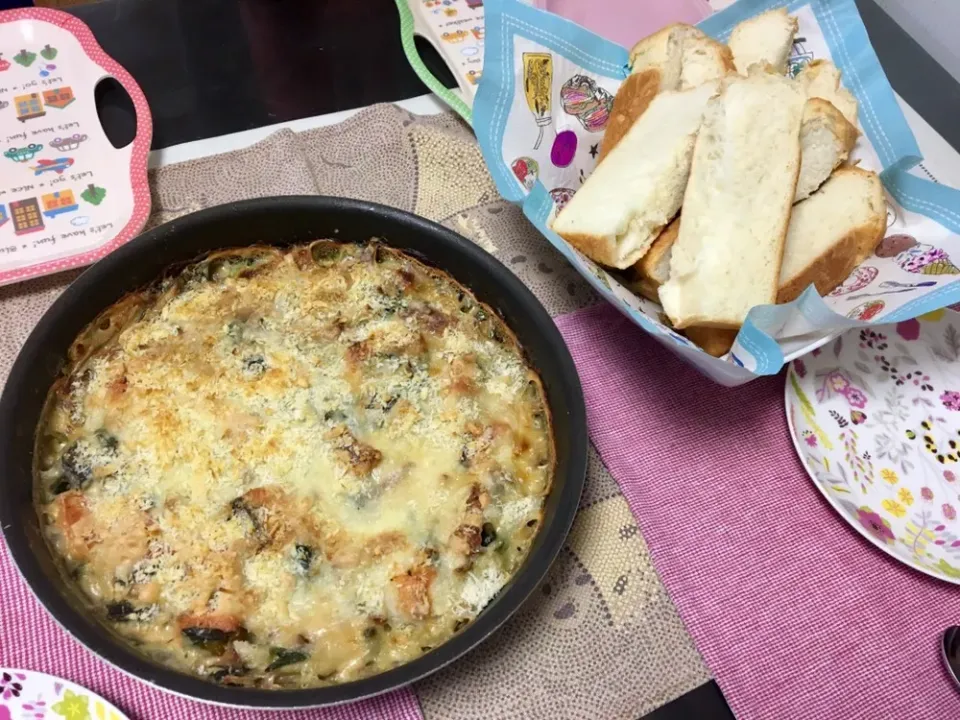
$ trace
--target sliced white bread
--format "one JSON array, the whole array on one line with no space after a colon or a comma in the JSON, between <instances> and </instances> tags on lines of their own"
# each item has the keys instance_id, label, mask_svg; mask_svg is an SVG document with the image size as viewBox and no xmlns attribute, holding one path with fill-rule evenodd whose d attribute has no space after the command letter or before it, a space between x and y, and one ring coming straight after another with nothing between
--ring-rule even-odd
<instances>
[{"instance_id":1,"label":"sliced white bread","mask_svg":"<svg viewBox=\"0 0 960 720\"><path fill-rule=\"evenodd\" d=\"M857 128L858 103L855 97L841 85L841 72L828 60L815 60L807 65L801 72L797 74L796 79L804 88L808 97L814 98L818 97L828 101L836 107L853 126Z\"/></svg>"},{"instance_id":2,"label":"sliced white bread","mask_svg":"<svg viewBox=\"0 0 960 720\"><path fill-rule=\"evenodd\" d=\"M788 60L791 54L794 38L798 29L798 20L787 13L786 7L767 11L738 24L732 31L728 44L732 52L736 68L739 73L747 76L751 67L758 66L776 74L786 74Z\"/></svg>"},{"instance_id":3,"label":"sliced white bread","mask_svg":"<svg viewBox=\"0 0 960 720\"><path fill-rule=\"evenodd\" d=\"M658 291L664 311L677 329L695 326L738 328L752 307L775 302L784 244L801 163L799 135L806 97L798 85L785 77L757 71L748 77L734 77L724 80L722 94L709 102L695 146L693 162L684 199L679 235L673 246L669 279Z\"/></svg>"},{"instance_id":4,"label":"sliced white bread","mask_svg":"<svg viewBox=\"0 0 960 720\"><path fill-rule=\"evenodd\" d=\"M658 79L664 90L679 90L683 37L690 32L701 32L692 26L680 23L668 25L655 33L638 41L630 51L630 63L633 74L639 74L649 70L656 70Z\"/></svg>"},{"instance_id":5,"label":"sliced white bread","mask_svg":"<svg viewBox=\"0 0 960 720\"><path fill-rule=\"evenodd\" d=\"M681 90L695 87L703 83L721 79L727 75L736 71L732 53L729 47L698 31L697 35L688 34L683 41L682 52L680 86Z\"/></svg>"},{"instance_id":6,"label":"sliced white bread","mask_svg":"<svg viewBox=\"0 0 960 720\"><path fill-rule=\"evenodd\" d=\"M886 206L882 184L876 173L846 165L835 172L828 182L808 199L794 206L787 237L781 269L777 302L786 303L794 300L813 283L821 296L826 296L842 283L854 269L869 257L882 240L886 231ZM728 353L735 339L737 330L690 327L685 332L686 336L709 354L720 357Z\"/></svg>"},{"instance_id":7,"label":"sliced white bread","mask_svg":"<svg viewBox=\"0 0 960 720\"><path fill-rule=\"evenodd\" d=\"M800 132L801 156L801 166L794 203L804 200L825 182L834 170L847 160L857 138L857 131L830 102L817 98L807 100ZM634 266L629 275L631 289L648 298L659 302L658 289L669 277L669 265L673 245L679 234L680 216L661 232L649 250Z\"/></svg>"},{"instance_id":8,"label":"sliced white bread","mask_svg":"<svg viewBox=\"0 0 960 720\"><path fill-rule=\"evenodd\" d=\"M688 181L695 140L708 102L718 91L718 83L707 83L691 90L660 93L603 162L599 164L573 197L555 218L551 229L593 260L604 265L621 269L631 266L645 254L662 229L678 213Z\"/></svg>"},{"instance_id":9,"label":"sliced white bread","mask_svg":"<svg viewBox=\"0 0 960 720\"><path fill-rule=\"evenodd\" d=\"M636 43L630 53L630 62L634 75L654 68L659 72L664 90L689 89L705 82L719 79L734 69L733 58L730 49L725 45L711 38L697 28L686 24L679 23L670 25Z\"/></svg>"},{"instance_id":10,"label":"sliced white bread","mask_svg":"<svg viewBox=\"0 0 960 720\"><path fill-rule=\"evenodd\" d=\"M636 292L654 301L659 302L658 288L669 279L670 259L673 245L679 233L680 221L679 216L664 228L652 244L649 250L631 269L628 273L629 286Z\"/></svg>"},{"instance_id":11,"label":"sliced white bread","mask_svg":"<svg viewBox=\"0 0 960 720\"><path fill-rule=\"evenodd\" d=\"M876 173L852 166L846 166L836 171L821 189L794 207L788 231L780 274L777 303L787 303L795 299L812 283L821 295L827 295L843 282L858 265L871 255L884 236L887 227L886 205L882 183Z\"/></svg>"},{"instance_id":12,"label":"sliced white bread","mask_svg":"<svg viewBox=\"0 0 960 720\"><path fill-rule=\"evenodd\" d=\"M598 163L603 161L629 130L637 119L645 112L652 101L662 90L661 76L658 70L652 68L642 72L629 75L618 90L611 110L611 114L600 145Z\"/></svg>"},{"instance_id":13,"label":"sliced white bread","mask_svg":"<svg viewBox=\"0 0 960 720\"><path fill-rule=\"evenodd\" d=\"M632 72L618 90L601 144L598 159L602 161L645 110L658 93L669 90L684 90L719 79L735 69L729 48L711 38L695 27L683 24L673 24L638 42L631 52Z\"/></svg>"},{"instance_id":14,"label":"sliced white bread","mask_svg":"<svg viewBox=\"0 0 960 720\"><path fill-rule=\"evenodd\" d=\"M794 200L796 202L804 200L819 188L841 164L847 160L858 138L858 131L831 102L815 96L806 101L800 135L801 145L801 169Z\"/></svg>"}]
</instances>

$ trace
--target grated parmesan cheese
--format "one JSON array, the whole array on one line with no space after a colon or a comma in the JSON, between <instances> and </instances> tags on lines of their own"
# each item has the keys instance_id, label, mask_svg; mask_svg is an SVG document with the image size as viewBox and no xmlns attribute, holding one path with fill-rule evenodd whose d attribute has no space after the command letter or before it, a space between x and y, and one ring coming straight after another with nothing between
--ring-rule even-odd
<instances>
[{"instance_id":1,"label":"grated parmesan cheese","mask_svg":"<svg viewBox=\"0 0 960 720\"><path fill-rule=\"evenodd\" d=\"M478 573L472 572L468 573L462 589L461 598L462 603L460 607L462 613L471 616L476 615L481 610L496 596L506 583L509 578L497 568L492 566L488 566Z\"/></svg>"},{"instance_id":2,"label":"grated parmesan cheese","mask_svg":"<svg viewBox=\"0 0 960 720\"><path fill-rule=\"evenodd\" d=\"M255 249L258 272L234 274L227 256L213 271L190 273L160 299L145 291L140 315L126 310L124 327L72 373L45 422L66 439L56 464L37 479L52 543L84 568L79 584L97 602L132 604L137 621L114 626L149 649L173 650L166 661L203 675L220 660L179 631L208 622L227 637L239 624L248 634L231 645L247 667L243 683L265 676L278 647L303 659L290 664L304 685L350 680L384 670L448 639L458 619L471 619L498 593L523 558L533 536L525 522L539 512L549 483L550 428L533 420L545 401L527 388L538 383L514 342L491 331L489 310L432 271L391 252L344 245L339 263L303 266L294 253ZM82 499L80 520L67 527L51 479L58 480L70 463L71 491ZM480 527L495 526L497 542L489 547L479 545ZM509 557L496 552L508 543Z\"/></svg>"}]
</instances>

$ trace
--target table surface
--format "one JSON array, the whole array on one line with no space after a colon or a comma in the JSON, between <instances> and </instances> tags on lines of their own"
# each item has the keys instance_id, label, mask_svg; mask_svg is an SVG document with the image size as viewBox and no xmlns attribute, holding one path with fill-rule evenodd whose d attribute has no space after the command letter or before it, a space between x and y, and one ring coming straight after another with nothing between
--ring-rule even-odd
<instances>
[{"instance_id":1,"label":"table surface","mask_svg":"<svg viewBox=\"0 0 960 720\"><path fill-rule=\"evenodd\" d=\"M104 50L129 70L144 91L154 117L153 149L374 104L408 99L428 92L405 61L400 40L398 16L392 4L313 0L309 2L272 2L262 0L106 0L99 3L70 9L90 26ZM872 0L856 0L867 29L891 85L947 142L960 151L960 84ZM716 684L711 681L647 716L652 720L671 720L683 718L734 718ZM117 145L133 137L134 121L128 99L119 87L103 83L97 94L102 123ZM450 88L456 84L434 51L424 43L418 46L427 66Z\"/></svg>"}]
</instances>

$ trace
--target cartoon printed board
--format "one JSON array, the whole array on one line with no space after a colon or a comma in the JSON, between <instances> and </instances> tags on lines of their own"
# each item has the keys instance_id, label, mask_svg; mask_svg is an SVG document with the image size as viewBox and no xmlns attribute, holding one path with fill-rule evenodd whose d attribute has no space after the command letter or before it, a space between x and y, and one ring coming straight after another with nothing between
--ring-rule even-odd
<instances>
[{"instance_id":1,"label":"cartoon printed board","mask_svg":"<svg viewBox=\"0 0 960 720\"><path fill-rule=\"evenodd\" d=\"M415 31L433 44L453 72L463 93L465 101L471 105L478 88L478 83L482 75L485 30L483 0L408 0L414 17Z\"/></svg>"},{"instance_id":2,"label":"cartoon printed board","mask_svg":"<svg viewBox=\"0 0 960 720\"><path fill-rule=\"evenodd\" d=\"M146 167L152 128L145 98L128 73L103 52L86 26L72 15L49 9L31 8L0 12L0 285L91 263L137 234L147 219L149 207ZM137 135L132 143L121 149L114 148L101 127L94 100L96 84L113 76L129 93L137 113Z\"/></svg>"}]
</instances>

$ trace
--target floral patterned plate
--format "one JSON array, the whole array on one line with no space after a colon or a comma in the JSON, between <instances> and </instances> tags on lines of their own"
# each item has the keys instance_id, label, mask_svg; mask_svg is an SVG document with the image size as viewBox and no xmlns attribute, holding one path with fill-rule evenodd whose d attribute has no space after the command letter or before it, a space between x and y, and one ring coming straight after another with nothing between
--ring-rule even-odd
<instances>
[{"instance_id":1,"label":"floral patterned plate","mask_svg":"<svg viewBox=\"0 0 960 720\"><path fill-rule=\"evenodd\" d=\"M840 515L868 540L897 559L925 573L960 585L960 374L960 314L941 309L913 321L850 332L788 367L785 405L794 446L815 484Z\"/></svg>"},{"instance_id":2,"label":"floral patterned plate","mask_svg":"<svg viewBox=\"0 0 960 720\"><path fill-rule=\"evenodd\" d=\"M0 720L109 720L130 720L127 716L101 697L69 681L39 672L27 670L0 668Z\"/></svg>"}]
</instances>

